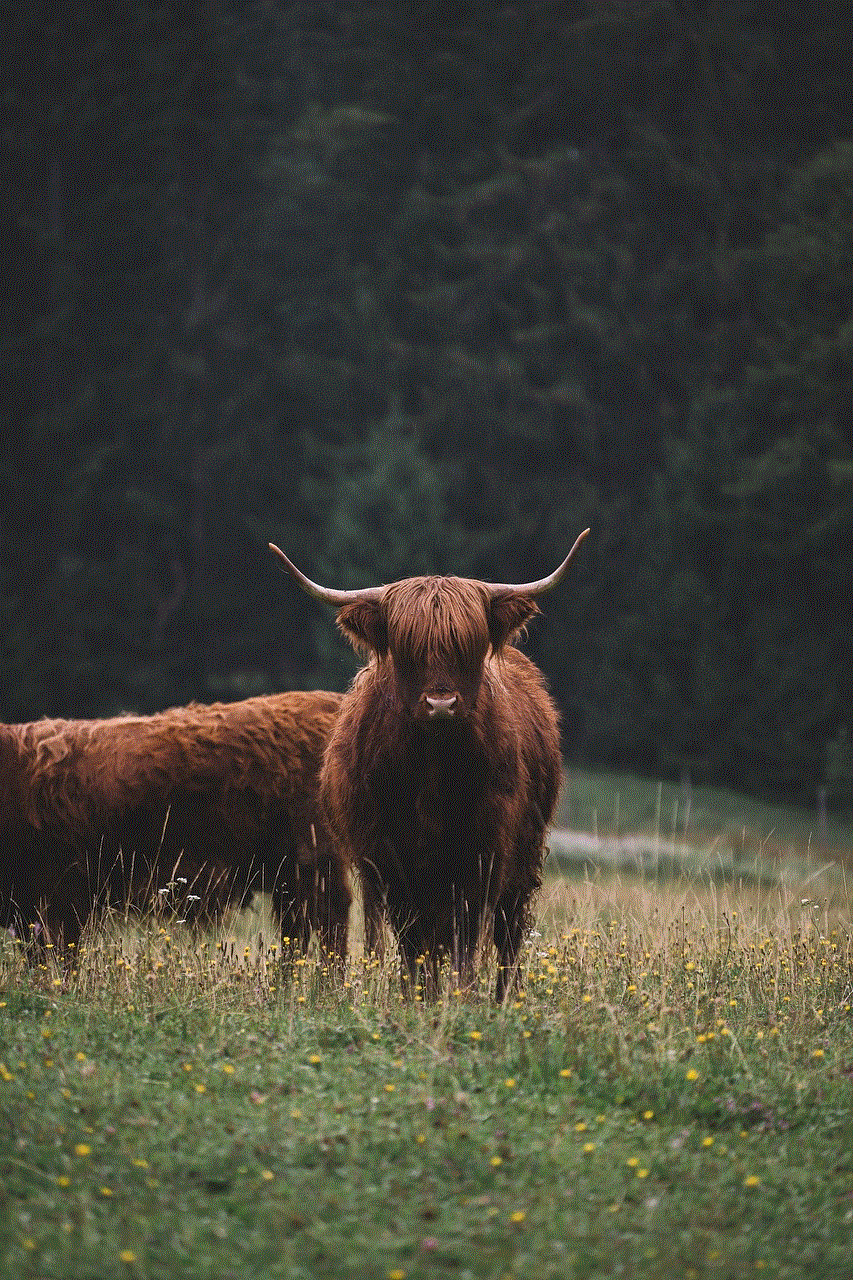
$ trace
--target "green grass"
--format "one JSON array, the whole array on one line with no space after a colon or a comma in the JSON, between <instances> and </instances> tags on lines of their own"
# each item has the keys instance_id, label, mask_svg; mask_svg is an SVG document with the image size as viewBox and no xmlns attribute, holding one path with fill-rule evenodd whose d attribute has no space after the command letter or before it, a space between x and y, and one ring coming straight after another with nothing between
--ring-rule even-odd
<instances>
[{"instance_id":1,"label":"green grass","mask_svg":"<svg viewBox=\"0 0 853 1280\"><path fill-rule=\"evenodd\" d=\"M504 1009L489 1003L487 973L480 993L463 997L449 993L431 1007L402 1002L394 965L354 955L343 987L332 986L314 957L284 976L270 951L267 919L247 914L213 940L159 930L109 930L83 947L77 971L24 970L8 947L0 966L0 1276L95 1277L523 1277L847 1277L853 1248L853 1045L850 904L842 894L820 902L774 889L680 882L662 886L603 879L547 883L538 933L527 950L521 993Z\"/></svg>"},{"instance_id":2,"label":"green grass","mask_svg":"<svg viewBox=\"0 0 853 1280\"><path fill-rule=\"evenodd\" d=\"M824 831L817 809L808 810L791 805L766 802L728 790L698 785L689 787L613 772L579 769L567 764L555 825L616 836L629 832L641 832L691 844L716 841L738 846L743 853L788 857L810 851L853 855L853 815L828 813Z\"/></svg>"}]
</instances>

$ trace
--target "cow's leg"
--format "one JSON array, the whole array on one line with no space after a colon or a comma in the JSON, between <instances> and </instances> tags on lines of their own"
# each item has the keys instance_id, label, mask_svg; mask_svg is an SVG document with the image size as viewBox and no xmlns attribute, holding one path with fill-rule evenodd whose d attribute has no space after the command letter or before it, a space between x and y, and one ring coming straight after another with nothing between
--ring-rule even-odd
<instances>
[{"instance_id":1,"label":"cow's leg","mask_svg":"<svg viewBox=\"0 0 853 1280\"><path fill-rule=\"evenodd\" d=\"M461 990L471 990L475 983L476 960L482 921L482 901L483 889L480 883L472 880L454 885L452 889L452 923L451 966Z\"/></svg>"},{"instance_id":2,"label":"cow's leg","mask_svg":"<svg viewBox=\"0 0 853 1280\"><path fill-rule=\"evenodd\" d=\"M91 874L85 855L81 855L78 860L66 866L40 904L39 918L43 928L39 936L46 946L55 947L55 954L72 963L76 963L78 947L84 928L96 922L103 915L104 903Z\"/></svg>"},{"instance_id":3,"label":"cow's leg","mask_svg":"<svg viewBox=\"0 0 853 1280\"><path fill-rule=\"evenodd\" d=\"M412 999L419 990L426 999L430 994L426 980L426 968L422 948L411 929L404 929L398 936L401 967L401 984L404 994Z\"/></svg>"},{"instance_id":4,"label":"cow's leg","mask_svg":"<svg viewBox=\"0 0 853 1280\"><path fill-rule=\"evenodd\" d=\"M323 955L338 976L343 977L347 953L349 914L352 896L340 865L332 857L319 859L315 865L309 914L311 924L318 934Z\"/></svg>"},{"instance_id":5,"label":"cow's leg","mask_svg":"<svg viewBox=\"0 0 853 1280\"><path fill-rule=\"evenodd\" d=\"M362 867L360 879L362 893L364 936L364 950L366 955L376 955L380 960L384 959L385 949L385 926L386 908L385 893L379 877L369 867Z\"/></svg>"},{"instance_id":6,"label":"cow's leg","mask_svg":"<svg viewBox=\"0 0 853 1280\"><path fill-rule=\"evenodd\" d=\"M439 972L442 955L440 948L436 946L434 936L425 932L421 922L406 917L405 923L399 923L399 913L396 920L394 911L389 911L392 926L397 937L401 964L401 982L404 994L413 1000L417 994L425 1001L435 1000L439 990Z\"/></svg>"},{"instance_id":7,"label":"cow's leg","mask_svg":"<svg viewBox=\"0 0 853 1280\"><path fill-rule=\"evenodd\" d=\"M310 938L311 927L301 884L293 884L284 882L279 874L271 893L272 905L279 924L283 958L297 951L305 954Z\"/></svg>"},{"instance_id":8,"label":"cow's leg","mask_svg":"<svg viewBox=\"0 0 853 1280\"><path fill-rule=\"evenodd\" d=\"M527 905L517 893L512 896L499 899L495 909L494 922L494 939L498 955L498 971L495 998L498 1003L503 1003L508 993L517 982L519 961L527 919Z\"/></svg>"}]
</instances>

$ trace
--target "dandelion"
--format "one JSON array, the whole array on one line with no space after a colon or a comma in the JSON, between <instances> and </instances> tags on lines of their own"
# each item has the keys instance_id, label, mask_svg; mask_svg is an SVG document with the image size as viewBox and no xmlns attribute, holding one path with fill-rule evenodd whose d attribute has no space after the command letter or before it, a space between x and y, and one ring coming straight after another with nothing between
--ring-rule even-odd
<instances>
[{"instance_id":1,"label":"dandelion","mask_svg":"<svg viewBox=\"0 0 853 1280\"><path fill-rule=\"evenodd\" d=\"M107 1198L112 1197L114 1193L111 1188L105 1186L101 1186L99 1190L101 1195Z\"/></svg>"},{"instance_id":2,"label":"dandelion","mask_svg":"<svg viewBox=\"0 0 853 1280\"><path fill-rule=\"evenodd\" d=\"M649 1169L644 1167L636 1168L636 1176L641 1179L646 1178L649 1174Z\"/></svg>"},{"instance_id":3,"label":"dandelion","mask_svg":"<svg viewBox=\"0 0 853 1280\"><path fill-rule=\"evenodd\" d=\"M197 1083L194 1087L196 1092L199 1094L204 1094L206 1091L206 1086L202 1083Z\"/></svg>"},{"instance_id":4,"label":"dandelion","mask_svg":"<svg viewBox=\"0 0 853 1280\"><path fill-rule=\"evenodd\" d=\"M699 1074L697 1070L690 1068L686 1073L685 1079L692 1082L698 1080Z\"/></svg>"},{"instance_id":5,"label":"dandelion","mask_svg":"<svg viewBox=\"0 0 853 1280\"><path fill-rule=\"evenodd\" d=\"M561 1078L567 1078L571 1077L572 1071L568 1068L562 1068L559 1074Z\"/></svg>"},{"instance_id":6,"label":"dandelion","mask_svg":"<svg viewBox=\"0 0 853 1280\"><path fill-rule=\"evenodd\" d=\"M232 1063L224 1063L222 1066L223 1073L228 1074L234 1074L235 1069Z\"/></svg>"},{"instance_id":7,"label":"dandelion","mask_svg":"<svg viewBox=\"0 0 853 1280\"><path fill-rule=\"evenodd\" d=\"M119 1257L122 1262L129 1264L136 1262L136 1255L132 1250L126 1249L120 1252Z\"/></svg>"},{"instance_id":8,"label":"dandelion","mask_svg":"<svg viewBox=\"0 0 853 1280\"><path fill-rule=\"evenodd\" d=\"M71 1178L67 1175L61 1175L56 1178L57 1185L63 1188L69 1187L71 1183Z\"/></svg>"},{"instance_id":9,"label":"dandelion","mask_svg":"<svg viewBox=\"0 0 853 1280\"><path fill-rule=\"evenodd\" d=\"M478 1030L474 1030L469 1033L471 1039L476 1041L481 1039L481 1032L477 1031Z\"/></svg>"},{"instance_id":10,"label":"dandelion","mask_svg":"<svg viewBox=\"0 0 853 1280\"><path fill-rule=\"evenodd\" d=\"M511 1077L505 1079L504 1083L506 1088L510 1089L515 1087L517 1081Z\"/></svg>"},{"instance_id":11,"label":"dandelion","mask_svg":"<svg viewBox=\"0 0 853 1280\"><path fill-rule=\"evenodd\" d=\"M392 1269L387 1272L387 1280L405 1280L406 1274L405 1270L399 1269Z\"/></svg>"},{"instance_id":12,"label":"dandelion","mask_svg":"<svg viewBox=\"0 0 853 1280\"><path fill-rule=\"evenodd\" d=\"M584 1154L590 1154L594 1152L596 1148L596 1144L593 1142L586 1142L583 1146L582 1151L583 1149Z\"/></svg>"},{"instance_id":13,"label":"dandelion","mask_svg":"<svg viewBox=\"0 0 853 1280\"><path fill-rule=\"evenodd\" d=\"M746 1187L755 1187L761 1184L758 1176L753 1174L746 1177L743 1184Z\"/></svg>"},{"instance_id":14,"label":"dandelion","mask_svg":"<svg viewBox=\"0 0 853 1280\"><path fill-rule=\"evenodd\" d=\"M384 1086L386 1092L391 1093L395 1092L395 1086L393 1083L389 1083Z\"/></svg>"},{"instance_id":15,"label":"dandelion","mask_svg":"<svg viewBox=\"0 0 853 1280\"><path fill-rule=\"evenodd\" d=\"M491 1158L490 1162L491 1166L496 1168L502 1165L503 1161L502 1157L496 1155Z\"/></svg>"},{"instance_id":16,"label":"dandelion","mask_svg":"<svg viewBox=\"0 0 853 1280\"><path fill-rule=\"evenodd\" d=\"M574 1125L575 1132L580 1133L586 1131L587 1127L586 1123L582 1121L579 1122Z\"/></svg>"},{"instance_id":17,"label":"dandelion","mask_svg":"<svg viewBox=\"0 0 853 1280\"><path fill-rule=\"evenodd\" d=\"M310 1064L315 1065L319 1064L322 1060L320 1055L316 1054L311 1054L308 1060Z\"/></svg>"},{"instance_id":18,"label":"dandelion","mask_svg":"<svg viewBox=\"0 0 853 1280\"><path fill-rule=\"evenodd\" d=\"M274 1175L272 1171L268 1169L263 1169L261 1173L261 1178L265 1181L271 1181L274 1179Z\"/></svg>"},{"instance_id":19,"label":"dandelion","mask_svg":"<svg viewBox=\"0 0 853 1280\"><path fill-rule=\"evenodd\" d=\"M707 1136L702 1139L702 1143L701 1145L705 1148L710 1148L714 1143L714 1138L710 1136Z\"/></svg>"},{"instance_id":20,"label":"dandelion","mask_svg":"<svg viewBox=\"0 0 853 1280\"><path fill-rule=\"evenodd\" d=\"M636 1168L639 1164L639 1158L635 1157L629 1157L626 1162L627 1166L632 1168Z\"/></svg>"},{"instance_id":21,"label":"dandelion","mask_svg":"<svg viewBox=\"0 0 853 1280\"><path fill-rule=\"evenodd\" d=\"M144 1159L137 1158L132 1161L134 1166L140 1168L144 1169L148 1169L149 1165L148 1161Z\"/></svg>"},{"instance_id":22,"label":"dandelion","mask_svg":"<svg viewBox=\"0 0 853 1280\"><path fill-rule=\"evenodd\" d=\"M643 1120L648 1121L652 1120L654 1117L654 1111L649 1109L649 1110L644 1111L642 1116Z\"/></svg>"},{"instance_id":23,"label":"dandelion","mask_svg":"<svg viewBox=\"0 0 853 1280\"><path fill-rule=\"evenodd\" d=\"M510 1220L512 1223L519 1224L525 1220L526 1215L524 1211L520 1210L516 1210L510 1214Z\"/></svg>"},{"instance_id":24,"label":"dandelion","mask_svg":"<svg viewBox=\"0 0 853 1280\"><path fill-rule=\"evenodd\" d=\"M418 1133L415 1138L415 1140L418 1145L423 1145L426 1141L426 1136L422 1133Z\"/></svg>"},{"instance_id":25,"label":"dandelion","mask_svg":"<svg viewBox=\"0 0 853 1280\"><path fill-rule=\"evenodd\" d=\"M79 1157L85 1157L91 1154L91 1145L84 1143L77 1143L74 1148L74 1154Z\"/></svg>"},{"instance_id":26,"label":"dandelion","mask_svg":"<svg viewBox=\"0 0 853 1280\"><path fill-rule=\"evenodd\" d=\"M821 1048L816 1048L812 1053L811 1057L814 1059L819 1059L825 1056L824 1050Z\"/></svg>"}]
</instances>

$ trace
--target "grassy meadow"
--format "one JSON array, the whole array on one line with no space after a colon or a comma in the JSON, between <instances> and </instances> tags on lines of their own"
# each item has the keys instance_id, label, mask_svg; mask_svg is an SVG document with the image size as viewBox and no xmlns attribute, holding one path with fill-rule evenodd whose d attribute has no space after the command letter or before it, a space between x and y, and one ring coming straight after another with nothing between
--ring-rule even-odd
<instances>
[{"instance_id":1,"label":"grassy meadow","mask_svg":"<svg viewBox=\"0 0 853 1280\"><path fill-rule=\"evenodd\" d=\"M106 1277L417 1278L715 1277L848 1277L853 1253L853 935L844 867L799 847L790 859L774 855L768 875L705 876L690 863L668 878L584 867L546 880L517 995L502 1009L488 999L494 975L487 966L478 994L445 993L433 1006L402 1000L393 952L384 961L360 954L357 926L346 980L336 985L317 954L283 967L263 908L226 919L215 933L195 937L178 925L111 923L81 944L78 968L25 970L11 942L0 953L0 1276L82 1279Z\"/></svg>"}]
</instances>

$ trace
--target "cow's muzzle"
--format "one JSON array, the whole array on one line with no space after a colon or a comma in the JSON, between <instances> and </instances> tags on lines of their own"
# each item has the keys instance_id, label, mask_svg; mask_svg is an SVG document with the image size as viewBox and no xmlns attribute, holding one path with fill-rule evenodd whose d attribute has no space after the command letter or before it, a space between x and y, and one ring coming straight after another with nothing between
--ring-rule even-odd
<instances>
[{"instance_id":1,"label":"cow's muzzle","mask_svg":"<svg viewBox=\"0 0 853 1280\"><path fill-rule=\"evenodd\" d=\"M425 700L427 707L427 714L429 718L452 718L455 714L459 707L459 696L455 693L449 696L437 697L426 695Z\"/></svg>"}]
</instances>

